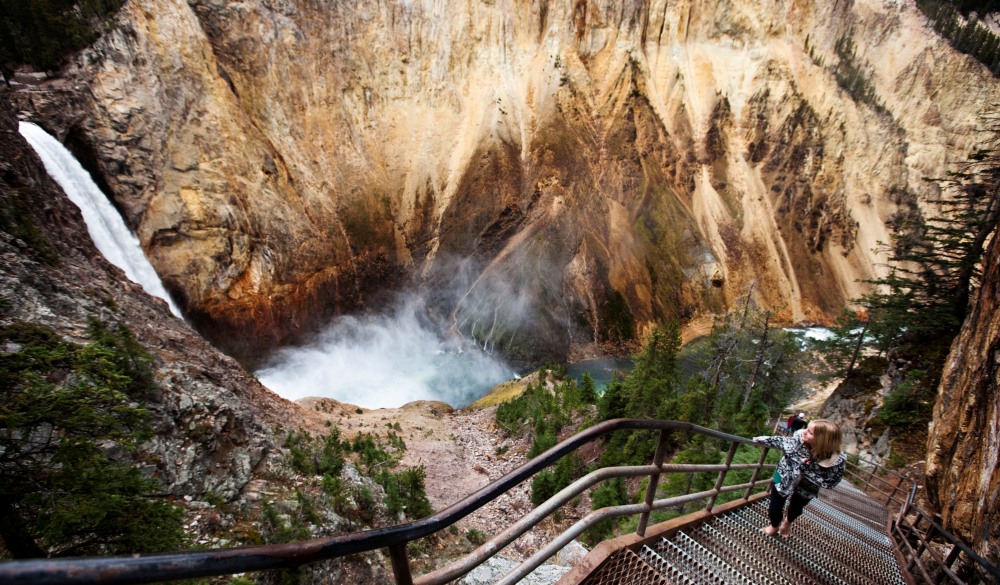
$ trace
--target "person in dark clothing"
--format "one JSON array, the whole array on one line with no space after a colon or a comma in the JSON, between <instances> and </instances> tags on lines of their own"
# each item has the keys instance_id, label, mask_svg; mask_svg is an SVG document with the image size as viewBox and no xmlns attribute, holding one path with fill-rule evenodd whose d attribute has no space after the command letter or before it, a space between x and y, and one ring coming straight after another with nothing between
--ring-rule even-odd
<instances>
[{"instance_id":1,"label":"person in dark clothing","mask_svg":"<svg viewBox=\"0 0 1000 585\"><path fill-rule=\"evenodd\" d=\"M808 422L805 417L805 413L801 412L796 415L790 417L787 423L788 433L790 435L801 429L806 428Z\"/></svg>"},{"instance_id":2,"label":"person in dark clothing","mask_svg":"<svg viewBox=\"0 0 1000 585\"><path fill-rule=\"evenodd\" d=\"M788 539L792 522L801 515L805 506L817 496L820 488L830 489L841 481L846 465L846 457L841 451L841 432L837 424L823 418L808 423L805 429L796 432L791 436L755 436L754 441L782 451L784 455L779 462L770 487L769 525L761 529L764 533L772 536L778 534ZM787 517L784 517L784 506L790 496Z\"/></svg>"}]
</instances>

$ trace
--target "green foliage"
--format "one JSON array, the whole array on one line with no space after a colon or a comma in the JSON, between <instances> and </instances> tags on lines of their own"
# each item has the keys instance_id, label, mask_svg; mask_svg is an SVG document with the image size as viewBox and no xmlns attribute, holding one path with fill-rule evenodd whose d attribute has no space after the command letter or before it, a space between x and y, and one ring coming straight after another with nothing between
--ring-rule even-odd
<instances>
[{"instance_id":1,"label":"green foliage","mask_svg":"<svg viewBox=\"0 0 1000 585\"><path fill-rule=\"evenodd\" d=\"M0 329L0 340L17 349L0 355L0 387L3 393L0 415L0 499L0 533L9 552L16 557L156 552L175 549L184 544L181 511L166 501L149 498L158 485L129 464L109 457L110 452L128 453L153 435L147 412L133 399L154 390L149 357L125 326L107 327L93 320L90 329L91 343L82 347L63 342L53 330L24 322Z\"/></svg>"},{"instance_id":2,"label":"green foliage","mask_svg":"<svg viewBox=\"0 0 1000 585\"><path fill-rule=\"evenodd\" d=\"M877 291L862 298L861 302L876 318L871 333L884 345L921 345L931 338L954 337L965 318L973 291L979 287L981 275L981 262L986 246L996 231L1000 212L1000 158L995 150L980 150L973 153L960 171L950 173L945 179L926 179L939 187L940 195L926 202L940 211L938 215L925 218L915 198L893 218L893 239L890 249L892 271L887 277L871 281Z\"/></svg>"},{"instance_id":3,"label":"green foliage","mask_svg":"<svg viewBox=\"0 0 1000 585\"><path fill-rule=\"evenodd\" d=\"M401 514L410 519L422 518L430 515L433 511L425 491L425 481L426 475L423 465L416 467L408 468L396 473L386 470L380 471L376 476L376 481L384 488L386 495L385 504L389 513L393 515Z\"/></svg>"},{"instance_id":4,"label":"green foliage","mask_svg":"<svg viewBox=\"0 0 1000 585\"><path fill-rule=\"evenodd\" d=\"M267 501L263 502L263 511L261 519L261 529L267 544L283 544L307 539L313 537L310 525L312 506L303 506L301 502L309 500L301 492L296 491L296 503L287 502L280 504L275 504Z\"/></svg>"},{"instance_id":5,"label":"green foliage","mask_svg":"<svg viewBox=\"0 0 1000 585\"><path fill-rule=\"evenodd\" d=\"M683 495L713 489L717 474L708 472L699 473L678 473L668 474L658 490L663 497L670 497ZM714 441L710 441L704 436L696 435L687 445L672 458L672 463L681 464L710 464L719 463L724 459L725 453L721 452ZM676 509L682 515L685 511L685 506L681 505Z\"/></svg>"},{"instance_id":6,"label":"green foliage","mask_svg":"<svg viewBox=\"0 0 1000 585\"><path fill-rule=\"evenodd\" d=\"M600 419L637 418L682 420L747 436L766 433L771 413L784 408L799 386L798 372L801 349L793 335L769 325L770 315L757 308L749 291L735 311L717 324L710 338L685 354L682 371L680 334L676 323L656 327L627 377L611 381L597 402ZM553 446L572 409L590 403L585 377L582 387L564 387L557 383L554 392L544 385L545 373L540 383L529 387L519 398L497 407L497 421L509 432L529 428L535 433L530 456ZM599 466L649 463L656 445L656 432L617 432L605 443ZM534 505L540 505L587 471L576 455L562 457L555 466L536 475L532 483L531 498ZM666 454L677 462L700 463L721 463L724 457L718 446L700 436L689 442L684 436L669 436ZM672 494L708 490L713 486L717 473L707 473L689 477L671 474L659 491ZM592 494L595 508L628 503L629 499L623 480L607 482ZM614 519L601 522L586 533L583 540L593 544L613 533L619 523ZM731 473L728 483L745 481L739 473Z\"/></svg>"},{"instance_id":7,"label":"green foliage","mask_svg":"<svg viewBox=\"0 0 1000 585\"><path fill-rule=\"evenodd\" d=\"M529 385L522 394L497 406L496 417L497 423L509 433L514 433L526 428L531 429L533 436L532 445L528 456L533 457L555 445L561 429L576 418L587 419L590 415L590 407L592 403L586 400L574 380L568 379L564 368L542 368L537 385ZM551 376L553 384L551 390L545 381Z\"/></svg>"},{"instance_id":8,"label":"green foliage","mask_svg":"<svg viewBox=\"0 0 1000 585\"><path fill-rule=\"evenodd\" d=\"M857 63L853 41L849 36L842 36L835 45L835 51L839 58L838 63L834 70L834 76L841 88L848 92L855 101L867 104L880 113L888 113L883 104L879 102L875 87L871 80L871 75Z\"/></svg>"},{"instance_id":9,"label":"green foliage","mask_svg":"<svg viewBox=\"0 0 1000 585\"><path fill-rule=\"evenodd\" d=\"M604 482L591 493L592 509L596 510L601 508L629 504L629 496L623 478L615 478ZM606 539L613 534L617 523L615 519L605 519L595 524L582 534L581 540L589 546L593 546Z\"/></svg>"},{"instance_id":10,"label":"green foliage","mask_svg":"<svg viewBox=\"0 0 1000 585\"><path fill-rule=\"evenodd\" d=\"M536 506L540 505L576 480L582 477L585 468L577 453L572 453L561 458L552 470L546 470L536 475L532 483L531 494L531 501Z\"/></svg>"},{"instance_id":11,"label":"green foliage","mask_svg":"<svg viewBox=\"0 0 1000 585\"><path fill-rule=\"evenodd\" d=\"M857 301L868 310L871 321L865 343L876 346L880 352L905 360L913 369L900 386L888 396L877 420L891 427L902 428L926 423L933 408L933 398L948 350L969 311L971 298L980 285L983 256L987 245L995 236L1000 215L1000 157L994 148L977 150L959 170L942 179L927 179L938 187L940 194L922 206L913 198L893 218L893 240L889 248L891 272L885 277L871 281L875 291ZM922 208L937 209L938 215L925 217Z\"/></svg>"},{"instance_id":12,"label":"green foliage","mask_svg":"<svg viewBox=\"0 0 1000 585\"><path fill-rule=\"evenodd\" d=\"M634 369L625 381L625 416L639 418L665 418L666 414L674 410L679 383L677 371L677 357L681 346L680 327L675 321L663 326L656 326L642 352L636 357Z\"/></svg>"},{"instance_id":13,"label":"green foliage","mask_svg":"<svg viewBox=\"0 0 1000 585\"><path fill-rule=\"evenodd\" d=\"M694 414L704 426L743 436L759 435L769 430L767 425L770 413L782 410L800 388L800 361L802 353L797 341L792 334L770 324L770 313L759 309L753 299L751 289L737 303L737 307L716 324L708 341L709 351L700 354L703 361L695 380L689 380L685 389L686 393L693 393L679 410Z\"/></svg>"},{"instance_id":14,"label":"green foliage","mask_svg":"<svg viewBox=\"0 0 1000 585\"><path fill-rule=\"evenodd\" d=\"M96 39L105 22L117 12L125 0L0 0L0 65L8 75L11 65L25 63L42 70L59 68L65 56L86 46Z\"/></svg>"},{"instance_id":15,"label":"green foliage","mask_svg":"<svg viewBox=\"0 0 1000 585\"><path fill-rule=\"evenodd\" d=\"M544 420L538 424L542 431L537 431L531 446L526 456L532 458L546 451L556 445L557 441L556 429L552 426L546 424Z\"/></svg>"},{"instance_id":16,"label":"green foliage","mask_svg":"<svg viewBox=\"0 0 1000 585\"><path fill-rule=\"evenodd\" d=\"M130 330L122 324L117 324L111 329L95 318L90 318L88 322L88 335L98 344L109 349L113 367L119 370L128 379L124 390L133 398L146 398L155 396L158 387L155 381L153 370L153 357L138 341Z\"/></svg>"},{"instance_id":17,"label":"green foliage","mask_svg":"<svg viewBox=\"0 0 1000 585\"><path fill-rule=\"evenodd\" d=\"M391 431L386 438L389 444L384 444L376 437L367 433L362 433L356 436L351 443L351 450L358 455L358 463L370 472L380 467L387 466L391 468L397 465L406 449L405 444L400 436Z\"/></svg>"},{"instance_id":18,"label":"green foliage","mask_svg":"<svg viewBox=\"0 0 1000 585\"><path fill-rule=\"evenodd\" d=\"M475 528L471 528L466 532L465 536L469 543L475 546L479 546L486 542L486 535L481 531Z\"/></svg>"},{"instance_id":19,"label":"green foliage","mask_svg":"<svg viewBox=\"0 0 1000 585\"><path fill-rule=\"evenodd\" d=\"M327 435L322 438L317 448L308 432L289 432L284 443L284 447L289 450L290 465L296 472L307 475L339 474L345 461L345 454L351 448L348 443L340 440L340 430L334 427Z\"/></svg>"},{"instance_id":20,"label":"green foliage","mask_svg":"<svg viewBox=\"0 0 1000 585\"><path fill-rule=\"evenodd\" d=\"M994 76L1000 76L1000 38L970 12L974 9L979 12L980 17L998 9L997 2L986 2L926 0L918 0L917 5L932 23L933 28L957 50L973 57L987 67Z\"/></svg>"},{"instance_id":21,"label":"green foliage","mask_svg":"<svg viewBox=\"0 0 1000 585\"><path fill-rule=\"evenodd\" d=\"M587 404L596 404L597 400L597 396L595 388L595 383L589 372L584 372L581 381L579 389L579 398L582 403Z\"/></svg>"},{"instance_id":22,"label":"green foliage","mask_svg":"<svg viewBox=\"0 0 1000 585\"><path fill-rule=\"evenodd\" d=\"M607 386L598 403L599 413L600 420L608 420L625 417L626 413L626 400L624 383L619 379L615 377Z\"/></svg>"},{"instance_id":23,"label":"green foliage","mask_svg":"<svg viewBox=\"0 0 1000 585\"><path fill-rule=\"evenodd\" d=\"M903 382L885 397L882 408L875 417L890 428L898 430L904 430L911 427L926 424L930 417L933 406L934 394L934 387L929 385L926 380L927 372L920 370L910 370Z\"/></svg>"},{"instance_id":24,"label":"green foliage","mask_svg":"<svg viewBox=\"0 0 1000 585\"><path fill-rule=\"evenodd\" d=\"M849 378L855 374L861 355L862 348L871 343L869 331L870 318L862 319L857 312L845 309L838 318L837 322L830 328L830 338L814 342L814 346L822 357L822 371L819 378L826 381L840 377ZM887 348L880 348L878 353L882 353Z\"/></svg>"},{"instance_id":25,"label":"green foliage","mask_svg":"<svg viewBox=\"0 0 1000 585\"><path fill-rule=\"evenodd\" d=\"M678 324L672 323L665 326L656 326L643 350L635 359L635 367L622 383L615 381L608 385L599 407L602 419L624 418L670 419L677 409L680 381L677 369L677 358L681 343ZM645 431L631 432L617 432L611 436L600 461L602 465L648 462L656 445L650 433Z\"/></svg>"}]
</instances>

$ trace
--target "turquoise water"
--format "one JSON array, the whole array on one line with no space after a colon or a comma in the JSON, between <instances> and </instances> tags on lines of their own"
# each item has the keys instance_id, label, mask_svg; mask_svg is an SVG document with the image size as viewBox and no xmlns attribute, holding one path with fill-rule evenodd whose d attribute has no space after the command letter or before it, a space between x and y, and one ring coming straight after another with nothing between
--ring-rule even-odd
<instances>
[{"instance_id":1,"label":"turquoise water","mask_svg":"<svg viewBox=\"0 0 1000 585\"><path fill-rule=\"evenodd\" d=\"M585 372L589 372L595 384L595 390L600 394L613 378L617 371L626 376L632 369L635 363L629 359L599 358L566 364L567 375L580 383Z\"/></svg>"}]
</instances>

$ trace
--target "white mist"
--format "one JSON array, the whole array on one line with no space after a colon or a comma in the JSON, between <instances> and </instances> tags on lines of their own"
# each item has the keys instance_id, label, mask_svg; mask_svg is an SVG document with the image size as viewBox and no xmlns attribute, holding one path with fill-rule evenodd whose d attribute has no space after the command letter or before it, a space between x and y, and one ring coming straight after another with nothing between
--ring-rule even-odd
<instances>
[{"instance_id":1,"label":"white mist","mask_svg":"<svg viewBox=\"0 0 1000 585\"><path fill-rule=\"evenodd\" d=\"M89 174L68 150L60 142L33 123L21 121L18 130L40 157L49 175L60 185L71 201L79 207L94 244L107 260L122 270L130 280L142 286L147 293L166 301L173 315L181 317L181 313L163 286L159 277L145 256L138 239L127 227L117 210L94 182Z\"/></svg>"},{"instance_id":2,"label":"white mist","mask_svg":"<svg viewBox=\"0 0 1000 585\"><path fill-rule=\"evenodd\" d=\"M263 384L285 398L294 400L306 397L325 397L367 408L397 407L416 400L439 400L456 407L466 406L498 383L514 378L514 372L500 361L479 349L475 344L446 339L423 315L423 305L417 297L398 302L388 313L371 316L347 316L336 319L310 346L280 350L272 359L272 365L255 373Z\"/></svg>"}]
</instances>

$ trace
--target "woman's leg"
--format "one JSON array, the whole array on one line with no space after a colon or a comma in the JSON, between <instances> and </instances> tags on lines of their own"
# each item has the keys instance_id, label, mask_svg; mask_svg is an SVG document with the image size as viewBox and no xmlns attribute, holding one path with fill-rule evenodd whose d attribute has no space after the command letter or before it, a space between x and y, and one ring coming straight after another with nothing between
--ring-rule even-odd
<instances>
[{"instance_id":1,"label":"woman's leg","mask_svg":"<svg viewBox=\"0 0 1000 585\"><path fill-rule=\"evenodd\" d=\"M782 495L778 492L777 487L772 480L768 512L770 526L777 529L782 521L786 497Z\"/></svg>"},{"instance_id":2,"label":"woman's leg","mask_svg":"<svg viewBox=\"0 0 1000 585\"><path fill-rule=\"evenodd\" d=\"M789 503L788 516L788 522L791 523L802 514L805 506L809 503L809 499L801 496L794 492Z\"/></svg>"},{"instance_id":3,"label":"woman's leg","mask_svg":"<svg viewBox=\"0 0 1000 585\"><path fill-rule=\"evenodd\" d=\"M789 505L787 517L781 524L778 529L779 534L786 538L790 537L790 529L791 523L801 515L805 506L809 503L809 499L803 497L793 492Z\"/></svg>"}]
</instances>

